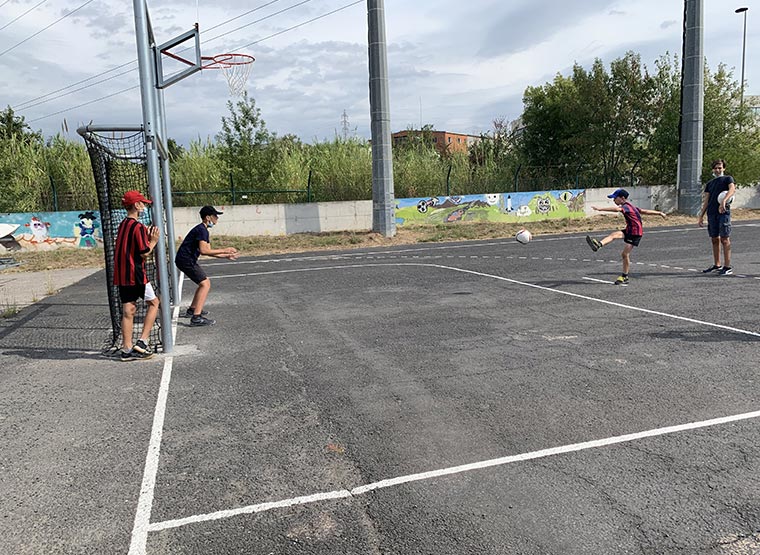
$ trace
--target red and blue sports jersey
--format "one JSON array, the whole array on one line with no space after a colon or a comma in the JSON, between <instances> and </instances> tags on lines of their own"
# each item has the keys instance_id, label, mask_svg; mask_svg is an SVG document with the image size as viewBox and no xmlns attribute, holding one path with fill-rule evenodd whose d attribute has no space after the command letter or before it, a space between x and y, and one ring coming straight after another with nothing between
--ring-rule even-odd
<instances>
[{"instance_id":1,"label":"red and blue sports jersey","mask_svg":"<svg viewBox=\"0 0 760 555\"><path fill-rule=\"evenodd\" d=\"M121 286L127 286L142 285L148 283L144 259L141 255L150 251L149 237L147 227L136 219L127 217L121 223L118 229L114 257L114 285Z\"/></svg>"},{"instance_id":2,"label":"red and blue sports jersey","mask_svg":"<svg viewBox=\"0 0 760 555\"><path fill-rule=\"evenodd\" d=\"M628 201L627 201L620 206L626 222L625 234L633 236L643 236L643 225L640 210Z\"/></svg>"}]
</instances>

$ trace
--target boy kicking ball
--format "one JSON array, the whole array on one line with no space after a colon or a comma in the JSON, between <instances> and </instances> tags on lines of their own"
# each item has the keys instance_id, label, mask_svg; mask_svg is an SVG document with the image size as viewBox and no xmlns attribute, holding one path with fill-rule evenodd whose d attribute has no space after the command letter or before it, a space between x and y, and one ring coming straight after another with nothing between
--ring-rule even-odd
<instances>
[{"instance_id":1,"label":"boy kicking ball","mask_svg":"<svg viewBox=\"0 0 760 555\"><path fill-rule=\"evenodd\" d=\"M202 255L233 260L237 260L237 250L231 247L227 248L211 249L209 229L218 223L218 216L223 214L211 206L204 206L200 211L201 223L192 228L184 239L175 256L175 264L182 272L198 286L190 306L183 316L191 317L190 326L206 326L215 324L215 320L206 317L208 313L203 308L210 290L210 280L198 262L198 257Z\"/></svg>"},{"instance_id":2,"label":"boy kicking ball","mask_svg":"<svg viewBox=\"0 0 760 555\"><path fill-rule=\"evenodd\" d=\"M622 253L622 274L614 281L615 285L627 286L629 282L630 254L634 247L638 246L643 235L643 226L641 214L650 215L658 215L666 219L666 214L660 211L643 209L638 208L628 201L629 193L621 187L608 196L615 203L616 207L600 207L592 206L593 210L607 212L622 212L626 222L625 230L614 231L600 241L586 235L586 240L590 247L595 252L616 239L623 239L625 243Z\"/></svg>"}]
</instances>

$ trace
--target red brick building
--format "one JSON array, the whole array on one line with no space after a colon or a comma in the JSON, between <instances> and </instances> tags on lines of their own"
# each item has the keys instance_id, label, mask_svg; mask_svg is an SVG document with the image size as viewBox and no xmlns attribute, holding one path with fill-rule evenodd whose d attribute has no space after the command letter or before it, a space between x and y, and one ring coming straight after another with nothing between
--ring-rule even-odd
<instances>
[{"instance_id":1,"label":"red brick building","mask_svg":"<svg viewBox=\"0 0 760 555\"><path fill-rule=\"evenodd\" d=\"M479 141L481 137L477 136L443 131L425 131L424 133L430 136L433 144L440 153L468 152L469 146ZM397 132L392 134L392 143L394 146L402 144L410 139L410 137L418 136L424 132L417 130L407 130Z\"/></svg>"}]
</instances>

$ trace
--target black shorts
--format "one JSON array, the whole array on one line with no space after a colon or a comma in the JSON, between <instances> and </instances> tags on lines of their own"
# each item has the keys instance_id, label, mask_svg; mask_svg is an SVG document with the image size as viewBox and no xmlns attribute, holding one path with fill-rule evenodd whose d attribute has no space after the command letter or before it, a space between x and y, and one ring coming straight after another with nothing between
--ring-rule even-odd
<instances>
[{"instance_id":1,"label":"black shorts","mask_svg":"<svg viewBox=\"0 0 760 555\"><path fill-rule=\"evenodd\" d=\"M145 294L145 286L143 283L142 285L118 286L120 299L122 303L135 303L139 298L144 298Z\"/></svg>"},{"instance_id":2,"label":"black shorts","mask_svg":"<svg viewBox=\"0 0 760 555\"><path fill-rule=\"evenodd\" d=\"M638 246L641 240L642 236L638 235L628 235L624 229L623 231L624 239L623 237L624 242L630 244L635 247Z\"/></svg>"},{"instance_id":3,"label":"black shorts","mask_svg":"<svg viewBox=\"0 0 760 555\"><path fill-rule=\"evenodd\" d=\"M204 280L208 279L205 272L197 262L193 266L183 266L177 265L178 268L192 281L196 284L200 284Z\"/></svg>"}]
</instances>

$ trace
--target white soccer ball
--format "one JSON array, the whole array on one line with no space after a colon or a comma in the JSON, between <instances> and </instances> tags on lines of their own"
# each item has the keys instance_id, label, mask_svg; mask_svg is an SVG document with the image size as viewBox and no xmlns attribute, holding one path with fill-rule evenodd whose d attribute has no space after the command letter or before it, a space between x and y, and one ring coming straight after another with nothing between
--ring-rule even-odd
<instances>
[{"instance_id":1,"label":"white soccer ball","mask_svg":"<svg viewBox=\"0 0 760 555\"><path fill-rule=\"evenodd\" d=\"M728 194L728 191L723 191L718 195L717 200L718 204L720 205ZM735 197L733 195L726 203L727 206L730 206L733 201Z\"/></svg>"},{"instance_id":2,"label":"white soccer ball","mask_svg":"<svg viewBox=\"0 0 760 555\"><path fill-rule=\"evenodd\" d=\"M520 229L515 236L516 241L522 244L526 244L532 239L532 235L529 231L525 229Z\"/></svg>"}]
</instances>

